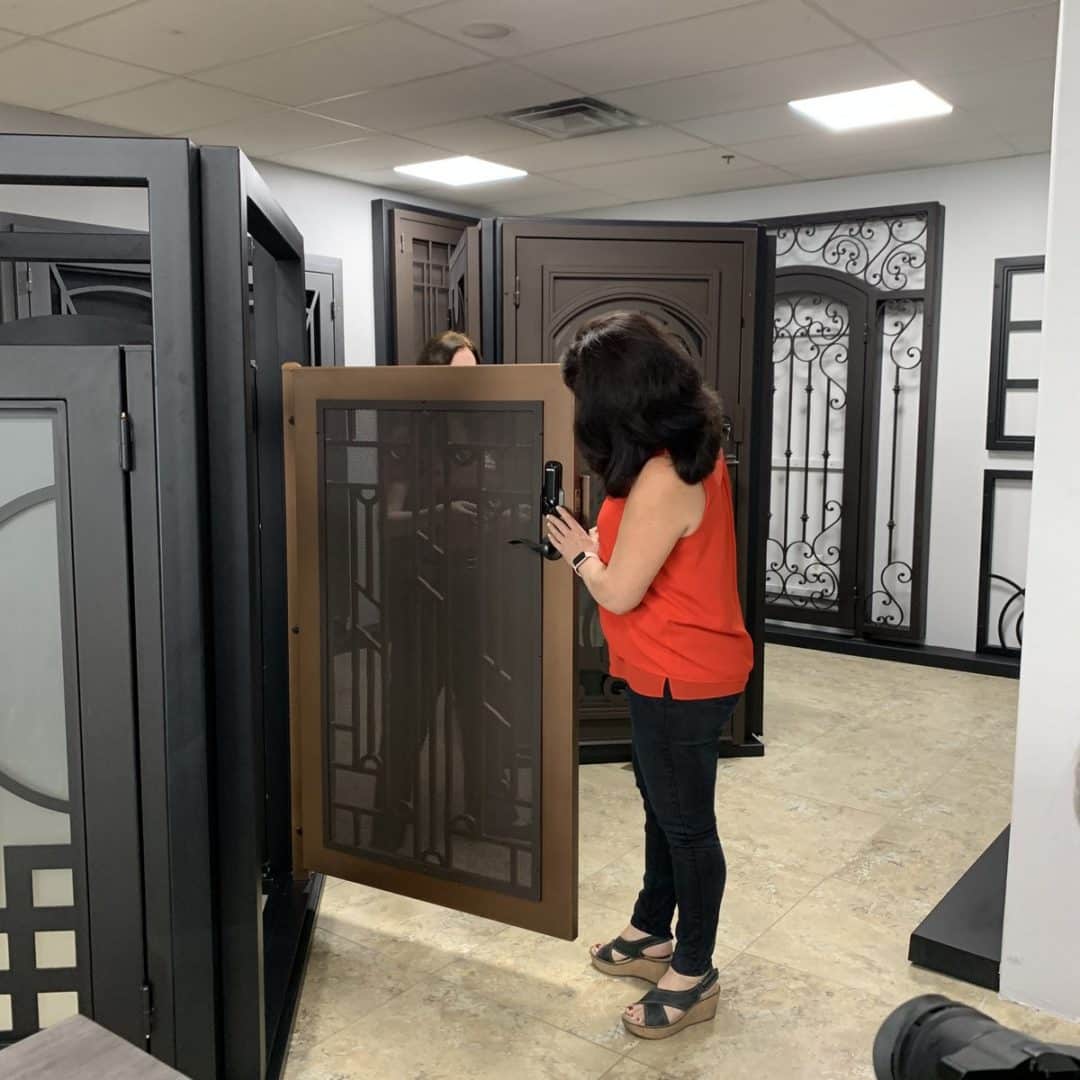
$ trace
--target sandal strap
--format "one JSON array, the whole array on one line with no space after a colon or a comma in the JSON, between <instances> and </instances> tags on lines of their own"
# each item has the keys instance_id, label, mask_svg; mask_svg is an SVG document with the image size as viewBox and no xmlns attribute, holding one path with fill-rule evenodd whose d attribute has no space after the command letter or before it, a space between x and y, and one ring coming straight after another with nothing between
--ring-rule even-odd
<instances>
[{"instance_id":1,"label":"sandal strap","mask_svg":"<svg viewBox=\"0 0 1080 1080\"><path fill-rule=\"evenodd\" d=\"M597 949L597 954L600 959L609 963L616 963L613 957L613 950L617 951L627 960L641 958L647 948L661 944L669 943L672 939L655 935L650 935L643 938L630 941L620 936ZM668 958L654 957L649 957L658 961Z\"/></svg>"},{"instance_id":2,"label":"sandal strap","mask_svg":"<svg viewBox=\"0 0 1080 1080\"><path fill-rule=\"evenodd\" d=\"M685 1013L703 997L704 993L713 987L718 981L718 971L714 968L695 986L685 990L672 990L656 988L650 991L638 1002L643 1008L646 1027L666 1026L669 1022L663 1006L669 1006Z\"/></svg>"}]
</instances>

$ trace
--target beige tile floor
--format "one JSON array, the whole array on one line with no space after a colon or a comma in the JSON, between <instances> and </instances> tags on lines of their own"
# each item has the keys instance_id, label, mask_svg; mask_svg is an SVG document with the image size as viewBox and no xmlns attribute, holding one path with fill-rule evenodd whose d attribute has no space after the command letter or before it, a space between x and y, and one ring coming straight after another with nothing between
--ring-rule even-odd
<instances>
[{"instance_id":1,"label":"beige tile floor","mask_svg":"<svg viewBox=\"0 0 1080 1080\"><path fill-rule=\"evenodd\" d=\"M641 879L641 810L629 770L616 764L581 769L580 941L566 943L355 885L330 881L324 895L286 1073L287 1080L451 1080L455 1078L686 1080L726 1077L735 1080L869 1080L873 1035L892 1007L922 992L945 992L1043 1038L1080 1043L1080 1027L998 1000L995 995L915 969L905 961L909 932L1008 821L1016 682L771 646L767 655L766 757L721 762L717 814L730 868L716 957L723 995L716 1019L667 1041L644 1043L623 1033L619 1011L648 988L641 983L603 978L589 967L585 945L621 930Z\"/></svg>"}]
</instances>

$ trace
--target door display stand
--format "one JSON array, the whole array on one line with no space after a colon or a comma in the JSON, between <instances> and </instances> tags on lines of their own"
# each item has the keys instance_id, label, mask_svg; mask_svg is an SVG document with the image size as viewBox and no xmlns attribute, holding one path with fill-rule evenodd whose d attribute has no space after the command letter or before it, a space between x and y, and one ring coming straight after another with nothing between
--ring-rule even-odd
<instances>
[{"instance_id":1,"label":"door display stand","mask_svg":"<svg viewBox=\"0 0 1080 1080\"><path fill-rule=\"evenodd\" d=\"M305 356L303 240L245 157L235 149L200 150L184 139L0 136L0 200L4 184L134 188L146 194L148 234L90 226L83 231L20 228L0 232L0 262L58 260L148 266L152 329L78 314L79 296L65 313L3 321L4 337L23 358L59 352L73 361L94 335L120 348L125 405L98 419L126 494L127 570L111 576L132 590L125 623L131 645L131 674L105 664L100 672L120 686L134 681L136 764L139 817L123 811L123 784L107 779L123 758L123 736L107 737L84 762L86 812L98 821L123 812L140 835L128 845L118 829L111 858L138 863L139 889L92 887L88 910L117 913L97 919L88 980L125 979L124 986L79 1003L84 1010L193 1080L267 1076L283 1059L322 879L293 875L287 743L288 662L280 405L280 365ZM18 369L0 359L0 400L18 394ZM93 963L111 947L119 949L124 963ZM129 891L141 907L141 916L124 915ZM127 348L138 330L149 338L141 349ZM92 500L96 492L73 488L72 499Z\"/></svg>"}]
</instances>

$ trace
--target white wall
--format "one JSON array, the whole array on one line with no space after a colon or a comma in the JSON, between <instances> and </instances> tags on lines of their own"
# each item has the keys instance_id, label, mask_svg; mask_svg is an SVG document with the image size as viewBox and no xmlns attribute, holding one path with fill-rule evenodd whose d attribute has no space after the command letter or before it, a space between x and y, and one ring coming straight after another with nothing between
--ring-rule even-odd
<instances>
[{"instance_id":1,"label":"white wall","mask_svg":"<svg viewBox=\"0 0 1080 1080\"><path fill-rule=\"evenodd\" d=\"M581 217L731 221L935 200L945 206L945 223L928 602L927 643L968 650L974 649L983 468L1029 468L1027 455L988 454L985 439L994 261L997 257L1042 254L1045 243L1048 172L1047 154L989 162L691 197L588 212Z\"/></svg>"},{"instance_id":2,"label":"white wall","mask_svg":"<svg viewBox=\"0 0 1080 1080\"><path fill-rule=\"evenodd\" d=\"M373 188L359 183L257 160L254 165L267 182L272 192L303 235L306 253L342 258L343 269L345 354L349 364L362 365L375 363L373 271L371 202L383 198L475 216L476 211L415 196Z\"/></svg>"},{"instance_id":3,"label":"white wall","mask_svg":"<svg viewBox=\"0 0 1080 1080\"><path fill-rule=\"evenodd\" d=\"M1080 596L1080 565L1075 554L1075 538L1080 527L1080 471L1076 466L1077 405L1080 401L1080 372L1075 339L1076 299L1080 291L1080 268L1074 256L1080 232L1080 22L1080 4L1062 4L1051 171L1039 418L1034 468L1024 648L1021 673L1013 810L1000 987L1005 997L1080 1020L1080 662L1080 638L1074 616Z\"/></svg>"}]
</instances>

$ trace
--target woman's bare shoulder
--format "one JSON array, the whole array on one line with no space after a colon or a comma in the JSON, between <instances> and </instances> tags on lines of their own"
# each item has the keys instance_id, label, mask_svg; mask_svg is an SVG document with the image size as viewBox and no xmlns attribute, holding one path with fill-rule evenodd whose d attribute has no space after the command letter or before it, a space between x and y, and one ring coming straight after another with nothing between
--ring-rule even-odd
<instances>
[{"instance_id":1,"label":"woman's bare shoulder","mask_svg":"<svg viewBox=\"0 0 1080 1080\"><path fill-rule=\"evenodd\" d=\"M670 458L666 455L659 455L650 459L643 467L631 490L631 498L640 503L663 503L670 506L673 500L685 501L689 504L695 502L700 496L700 484L686 484L679 476Z\"/></svg>"}]
</instances>

